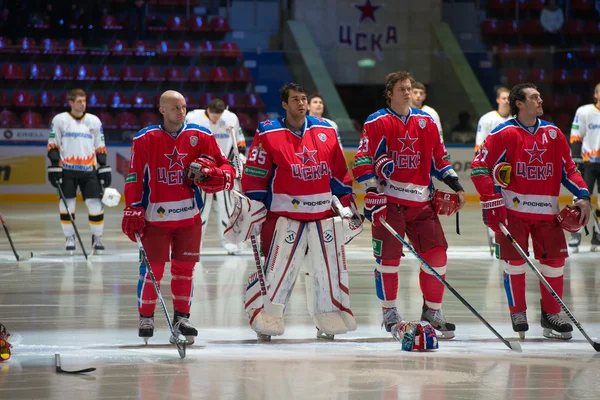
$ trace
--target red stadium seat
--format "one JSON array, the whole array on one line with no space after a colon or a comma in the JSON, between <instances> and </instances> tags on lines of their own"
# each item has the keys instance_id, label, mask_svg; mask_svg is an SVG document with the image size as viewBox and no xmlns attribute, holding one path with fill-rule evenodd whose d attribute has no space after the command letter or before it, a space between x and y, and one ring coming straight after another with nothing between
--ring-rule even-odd
<instances>
[{"instance_id":1,"label":"red stadium seat","mask_svg":"<svg viewBox=\"0 0 600 400\"><path fill-rule=\"evenodd\" d=\"M596 0L571 0L571 9L575 10L584 11L592 11L594 7L594 1Z\"/></svg>"},{"instance_id":2,"label":"red stadium seat","mask_svg":"<svg viewBox=\"0 0 600 400\"><path fill-rule=\"evenodd\" d=\"M48 80L49 76L46 74L45 69L43 65L35 64L30 64L27 69L27 75L28 79L33 80Z\"/></svg>"},{"instance_id":3,"label":"red stadium seat","mask_svg":"<svg viewBox=\"0 0 600 400\"><path fill-rule=\"evenodd\" d=\"M143 92L137 92L132 95L131 99L131 103L134 109L135 108L152 108L153 106L147 94Z\"/></svg>"},{"instance_id":4,"label":"red stadium seat","mask_svg":"<svg viewBox=\"0 0 600 400\"><path fill-rule=\"evenodd\" d=\"M2 67L2 76L4 79L11 80L20 80L25 79L25 76L19 64L4 64Z\"/></svg>"},{"instance_id":5,"label":"red stadium seat","mask_svg":"<svg viewBox=\"0 0 600 400\"><path fill-rule=\"evenodd\" d=\"M120 69L120 79L123 81L142 81L143 78L139 75L139 72L136 67L128 66L122 66Z\"/></svg>"},{"instance_id":6,"label":"red stadium seat","mask_svg":"<svg viewBox=\"0 0 600 400\"><path fill-rule=\"evenodd\" d=\"M221 44L221 57L228 58L239 58L242 56L241 52L237 43L231 42L225 42Z\"/></svg>"},{"instance_id":7,"label":"red stadium seat","mask_svg":"<svg viewBox=\"0 0 600 400\"><path fill-rule=\"evenodd\" d=\"M11 105L11 100L8 95L4 91L0 91L0 107L7 107Z\"/></svg>"},{"instance_id":8,"label":"red stadium seat","mask_svg":"<svg viewBox=\"0 0 600 400\"><path fill-rule=\"evenodd\" d=\"M505 20L500 28L500 34L504 36L505 35L510 37L511 36L515 36L520 34L521 30L521 26L519 21L515 20Z\"/></svg>"},{"instance_id":9,"label":"red stadium seat","mask_svg":"<svg viewBox=\"0 0 600 400\"><path fill-rule=\"evenodd\" d=\"M13 106L18 107L31 107L35 106L35 104L32 96L30 92L19 90L17 90L13 92L12 97L12 102Z\"/></svg>"},{"instance_id":10,"label":"red stadium seat","mask_svg":"<svg viewBox=\"0 0 600 400\"><path fill-rule=\"evenodd\" d=\"M98 80L103 81L115 81L119 80L113 67L109 65L103 65L98 68L97 73Z\"/></svg>"},{"instance_id":11,"label":"red stadium seat","mask_svg":"<svg viewBox=\"0 0 600 400\"><path fill-rule=\"evenodd\" d=\"M228 83L232 82L232 80L227 69L223 67L215 67L211 69L210 76L210 81L217 83Z\"/></svg>"},{"instance_id":12,"label":"red stadium seat","mask_svg":"<svg viewBox=\"0 0 600 400\"><path fill-rule=\"evenodd\" d=\"M152 125L159 125L161 122L161 118L155 112L145 111L147 112L143 112L140 116L140 122L141 128L145 128Z\"/></svg>"},{"instance_id":13,"label":"red stadium seat","mask_svg":"<svg viewBox=\"0 0 600 400\"><path fill-rule=\"evenodd\" d=\"M47 126L50 126L52 123L53 119L59 112L55 110L52 110L45 114L44 118L44 122L45 120Z\"/></svg>"},{"instance_id":14,"label":"red stadium seat","mask_svg":"<svg viewBox=\"0 0 600 400\"><path fill-rule=\"evenodd\" d=\"M210 93L202 93L200 96L199 102L200 108L207 108L211 101L217 97L214 94Z\"/></svg>"},{"instance_id":15,"label":"red stadium seat","mask_svg":"<svg viewBox=\"0 0 600 400\"><path fill-rule=\"evenodd\" d=\"M199 108L199 103L193 96L193 95L184 94L184 96L186 103L186 107L191 110L191 109L195 109Z\"/></svg>"},{"instance_id":16,"label":"red stadium seat","mask_svg":"<svg viewBox=\"0 0 600 400\"><path fill-rule=\"evenodd\" d=\"M76 80L89 81L93 81L97 80L97 78L94 73L92 69L89 65L77 65L73 71L73 75L75 79Z\"/></svg>"},{"instance_id":17,"label":"red stadium seat","mask_svg":"<svg viewBox=\"0 0 600 400\"><path fill-rule=\"evenodd\" d=\"M106 103L103 96L101 94L94 92L89 92L91 93L87 93L87 106L90 108L106 108Z\"/></svg>"},{"instance_id":18,"label":"red stadium seat","mask_svg":"<svg viewBox=\"0 0 600 400\"><path fill-rule=\"evenodd\" d=\"M531 20L523 20L521 27L521 33L525 36L533 36L538 37L546 34L542 26L540 21L535 19Z\"/></svg>"},{"instance_id":19,"label":"red stadium seat","mask_svg":"<svg viewBox=\"0 0 600 400\"><path fill-rule=\"evenodd\" d=\"M59 103L63 106L61 107L69 107L68 97L67 99L68 93L66 92L62 92L59 99Z\"/></svg>"},{"instance_id":20,"label":"red stadium seat","mask_svg":"<svg viewBox=\"0 0 600 400\"><path fill-rule=\"evenodd\" d=\"M154 51L152 50L150 44L146 41L138 40L133 42L133 54L137 56L150 56L154 55Z\"/></svg>"},{"instance_id":21,"label":"red stadium seat","mask_svg":"<svg viewBox=\"0 0 600 400\"><path fill-rule=\"evenodd\" d=\"M118 18L112 15L104 15L101 20L101 27L105 30L122 30L123 26L119 23Z\"/></svg>"},{"instance_id":22,"label":"red stadium seat","mask_svg":"<svg viewBox=\"0 0 600 400\"><path fill-rule=\"evenodd\" d=\"M148 82L160 82L165 81L165 78L159 68L154 66L149 66L151 67L145 67L142 74L144 80Z\"/></svg>"},{"instance_id":23,"label":"red stadium seat","mask_svg":"<svg viewBox=\"0 0 600 400\"><path fill-rule=\"evenodd\" d=\"M188 79L188 81L195 82L207 82L209 81L209 77L207 71L199 67L195 66L189 68L187 73Z\"/></svg>"},{"instance_id":24,"label":"red stadium seat","mask_svg":"<svg viewBox=\"0 0 600 400\"><path fill-rule=\"evenodd\" d=\"M595 35L591 37L596 37L596 38L600 36L600 21L596 20L588 20L586 24L586 33L589 35Z\"/></svg>"},{"instance_id":25,"label":"red stadium seat","mask_svg":"<svg viewBox=\"0 0 600 400\"><path fill-rule=\"evenodd\" d=\"M542 83L550 83L551 79L551 77L549 73L544 69L538 68L533 68L531 71L531 80L537 84Z\"/></svg>"},{"instance_id":26,"label":"red stadium seat","mask_svg":"<svg viewBox=\"0 0 600 400\"><path fill-rule=\"evenodd\" d=\"M171 31L176 31L180 32L183 31L188 31L188 29L184 20L184 19L178 16L171 16L167 19L166 23L167 29Z\"/></svg>"},{"instance_id":27,"label":"red stadium seat","mask_svg":"<svg viewBox=\"0 0 600 400\"><path fill-rule=\"evenodd\" d=\"M232 30L227 19L228 18L218 17L213 17L210 22L210 27L213 32L222 33L227 33L232 31Z\"/></svg>"},{"instance_id":28,"label":"red stadium seat","mask_svg":"<svg viewBox=\"0 0 600 400\"><path fill-rule=\"evenodd\" d=\"M156 16L146 16L145 22L145 26L146 26L148 31L158 32L167 30L167 28L164 23L163 20Z\"/></svg>"},{"instance_id":29,"label":"red stadium seat","mask_svg":"<svg viewBox=\"0 0 600 400\"><path fill-rule=\"evenodd\" d=\"M169 57L174 55L174 51L172 50L168 41L162 40L156 42L156 54L158 55L165 56L169 56Z\"/></svg>"},{"instance_id":30,"label":"red stadium seat","mask_svg":"<svg viewBox=\"0 0 600 400\"><path fill-rule=\"evenodd\" d=\"M586 25L584 21L575 19L567 20L562 29L566 36L584 36L586 29Z\"/></svg>"},{"instance_id":31,"label":"red stadium seat","mask_svg":"<svg viewBox=\"0 0 600 400\"><path fill-rule=\"evenodd\" d=\"M238 117L241 129L246 132L253 132L256 130L257 126L255 122L248 114L244 113L236 113L237 117Z\"/></svg>"},{"instance_id":32,"label":"red stadium seat","mask_svg":"<svg viewBox=\"0 0 600 400\"><path fill-rule=\"evenodd\" d=\"M204 41L200 43L200 48L201 56L204 57L214 57L218 56L219 53L215 46L212 42L208 41Z\"/></svg>"},{"instance_id":33,"label":"red stadium seat","mask_svg":"<svg viewBox=\"0 0 600 400\"><path fill-rule=\"evenodd\" d=\"M573 115L568 113L562 113L555 117L554 122L558 128L562 130L565 134L569 135L571 125L573 120Z\"/></svg>"},{"instance_id":34,"label":"red stadium seat","mask_svg":"<svg viewBox=\"0 0 600 400\"><path fill-rule=\"evenodd\" d=\"M131 107L131 105L128 100L126 96L122 93L118 92L112 92L107 95L107 106L110 108L127 108Z\"/></svg>"},{"instance_id":35,"label":"red stadium seat","mask_svg":"<svg viewBox=\"0 0 600 400\"><path fill-rule=\"evenodd\" d=\"M234 68L232 72L232 78L234 82L246 83L254 81L253 80L253 79L248 68L242 67L237 67L239 68Z\"/></svg>"},{"instance_id":36,"label":"red stadium seat","mask_svg":"<svg viewBox=\"0 0 600 400\"><path fill-rule=\"evenodd\" d=\"M72 55L84 55L88 52L87 51L83 49L83 46L81 40L71 39L69 39L65 41L64 46L65 50L65 54Z\"/></svg>"},{"instance_id":37,"label":"red stadium seat","mask_svg":"<svg viewBox=\"0 0 600 400\"><path fill-rule=\"evenodd\" d=\"M581 46L578 51L578 55L582 58L596 58L600 57L600 45L598 48L595 44L589 43ZM597 34L600 35L600 32Z\"/></svg>"},{"instance_id":38,"label":"red stadium seat","mask_svg":"<svg viewBox=\"0 0 600 400\"><path fill-rule=\"evenodd\" d=\"M547 0L530 0L527 2L525 2L526 9L532 10L535 11L541 11L545 6L547 2Z\"/></svg>"},{"instance_id":39,"label":"red stadium seat","mask_svg":"<svg viewBox=\"0 0 600 400\"><path fill-rule=\"evenodd\" d=\"M0 37L0 53L13 53L16 51L13 47L12 41L8 38Z\"/></svg>"},{"instance_id":40,"label":"red stadium seat","mask_svg":"<svg viewBox=\"0 0 600 400\"><path fill-rule=\"evenodd\" d=\"M482 35L487 36L492 36L497 35L500 33L500 29L502 25L502 22L495 19L488 19L481 22L481 29Z\"/></svg>"},{"instance_id":41,"label":"red stadium seat","mask_svg":"<svg viewBox=\"0 0 600 400\"><path fill-rule=\"evenodd\" d=\"M187 80L187 79L183 71L180 67L170 67L166 69L166 77L167 81L172 82L183 82Z\"/></svg>"},{"instance_id":42,"label":"red stadium seat","mask_svg":"<svg viewBox=\"0 0 600 400\"><path fill-rule=\"evenodd\" d=\"M565 69L554 69L552 72L552 82L556 84L566 84L570 83L571 80L569 72Z\"/></svg>"},{"instance_id":43,"label":"red stadium seat","mask_svg":"<svg viewBox=\"0 0 600 400\"><path fill-rule=\"evenodd\" d=\"M207 22L206 23L206 18L202 16L191 16L188 25L191 31L194 32L209 32L211 29Z\"/></svg>"},{"instance_id":44,"label":"red stadium seat","mask_svg":"<svg viewBox=\"0 0 600 400\"><path fill-rule=\"evenodd\" d=\"M45 38L40 41L40 45L42 53L45 54L61 54L65 52L61 49L57 40L49 38Z\"/></svg>"},{"instance_id":45,"label":"red stadium seat","mask_svg":"<svg viewBox=\"0 0 600 400\"><path fill-rule=\"evenodd\" d=\"M112 42L111 40L109 47L113 56L129 56L133 54L133 51L127 47L127 43L124 42L120 40L113 40Z\"/></svg>"},{"instance_id":46,"label":"red stadium seat","mask_svg":"<svg viewBox=\"0 0 600 400\"><path fill-rule=\"evenodd\" d=\"M38 112L28 111L21 114L21 123L24 128L46 128L46 126L43 122L42 117Z\"/></svg>"},{"instance_id":47,"label":"red stadium seat","mask_svg":"<svg viewBox=\"0 0 600 400\"><path fill-rule=\"evenodd\" d=\"M177 45L177 53L179 56L188 57L196 56L199 54L199 50L197 46L194 46L193 42L185 41L180 41Z\"/></svg>"},{"instance_id":48,"label":"red stadium seat","mask_svg":"<svg viewBox=\"0 0 600 400\"><path fill-rule=\"evenodd\" d=\"M159 108L160 106L160 101L161 93L157 94L153 97L153 104L155 108Z\"/></svg>"},{"instance_id":49,"label":"red stadium seat","mask_svg":"<svg viewBox=\"0 0 600 400\"><path fill-rule=\"evenodd\" d=\"M69 70L66 66L62 65L59 64L52 67L51 75L53 80L72 80L73 78Z\"/></svg>"},{"instance_id":50,"label":"red stadium seat","mask_svg":"<svg viewBox=\"0 0 600 400\"><path fill-rule=\"evenodd\" d=\"M488 8L492 10L505 10L505 11L509 10L515 6L515 0L489 0L488 3Z\"/></svg>"},{"instance_id":51,"label":"red stadium seat","mask_svg":"<svg viewBox=\"0 0 600 400\"><path fill-rule=\"evenodd\" d=\"M265 107L265 106L260 95L259 94L249 93L244 96L244 99L245 107L249 108L253 108L260 109Z\"/></svg>"},{"instance_id":52,"label":"red stadium seat","mask_svg":"<svg viewBox=\"0 0 600 400\"><path fill-rule=\"evenodd\" d=\"M124 129L139 130L140 126L136 116L130 112L122 112L116 115L116 124L118 129Z\"/></svg>"},{"instance_id":53,"label":"red stadium seat","mask_svg":"<svg viewBox=\"0 0 600 400\"><path fill-rule=\"evenodd\" d=\"M103 111L96 114L97 116L100 120L102 124L104 129L116 129L116 125L114 122L113 115L109 112Z\"/></svg>"},{"instance_id":54,"label":"red stadium seat","mask_svg":"<svg viewBox=\"0 0 600 400\"><path fill-rule=\"evenodd\" d=\"M573 93L565 95L564 99L565 99L564 106L567 110L568 109L574 110L580 106L583 105L584 101L581 95L579 94L574 94Z\"/></svg>"},{"instance_id":55,"label":"red stadium seat","mask_svg":"<svg viewBox=\"0 0 600 400\"><path fill-rule=\"evenodd\" d=\"M2 110L1 112L0 110L0 128L16 128L18 125L17 120L17 116L11 111L6 110Z\"/></svg>"},{"instance_id":56,"label":"red stadium seat","mask_svg":"<svg viewBox=\"0 0 600 400\"><path fill-rule=\"evenodd\" d=\"M34 39L25 37L24 38L20 38L17 45L21 54L38 54L40 53L40 49L37 45Z\"/></svg>"},{"instance_id":57,"label":"red stadium seat","mask_svg":"<svg viewBox=\"0 0 600 400\"><path fill-rule=\"evenodd\" d=\"M224 95L223 94L222 99L225 103L225 105L229 107L229 109L237 109L241 107L243 105L239 98L236 94L230 93L228 93Z\"/></svg>"},{"instance_id":58,"label":"red stadium seat","mask_svg":"<svg viewBox=\"0 0 600 400\"><path fill-rule=\"evenodd\" d=\"M571 77L571 82L577 84L588 84L592 82L593 74L587 69L579 68L575 68L572 70Z\"/></svg>"},{"instance_id":59,"label":"red stadium seat","mask_svg":"<svg viewBox=\"0 0 600 400\"><path fill-rule=\"evenodd\" d=\"M37 102L37 105L41 107L59 107L60 105L56 96L53 92L47 91L42 91L37 94L36 98Z\"/></svg>"}]
</instances>

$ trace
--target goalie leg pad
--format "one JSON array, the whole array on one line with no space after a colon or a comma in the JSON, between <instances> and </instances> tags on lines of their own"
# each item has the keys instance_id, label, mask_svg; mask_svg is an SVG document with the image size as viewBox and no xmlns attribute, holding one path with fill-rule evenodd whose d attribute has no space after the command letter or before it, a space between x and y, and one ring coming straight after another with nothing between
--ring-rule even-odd
<instances>
[{"instance_id":1,"label":"goalie leg pad","mask_svg":"<svg viewBox=\"0 0 600 400\"><path fill-rule=\"evenodd\" d=\"M344 234L342 221L340 216L323 220L307 223L307 229L309 256L309 266L306 278L307 304L309 312L318 328L325 333L334 335L356 330L356 322L350 307L348 277L344 244Z\"/></svg>"},{"instance_id":2,"label":"goalie leg pad","mask_svg":"<svg viewBox=\"0 0 600 400\"><path fill-rule=\"evenodd\" d=\"M272 303L286 305L295 285L307 248L306 224L283 217L278 217L270 248L265 264L265 282L268 295ZM260 330L263 323L268 325L274 321L266 321L265 316L262 310L264 306L259 284L257 271L250 276L246 294L245 310L248 314L252 328L259 333L277 335Z\"/></svg>"}]
</instances>

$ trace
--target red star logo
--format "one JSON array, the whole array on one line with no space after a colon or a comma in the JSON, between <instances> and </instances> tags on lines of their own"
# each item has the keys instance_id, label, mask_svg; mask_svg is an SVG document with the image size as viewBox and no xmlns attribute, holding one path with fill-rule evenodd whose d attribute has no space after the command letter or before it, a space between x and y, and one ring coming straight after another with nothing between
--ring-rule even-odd
<instances>
[{"instance_id":1,"label":"red star logo","mask_svg":"<svg viewBox=\"0 0 600 400\"><path fill-rule=\"evenodd\" d=\"M361 16L359 20L359 24L360 23L367 18L371 19L373 22L377 22L374 15L375 11L382 7L383 6L375 6L371 4L371 0L365 0L365 4L361 5L355 4L354 7L360 10L361 14Z\"/></svg>"},{"instance_id":2,"label":"red star logo","mask_svg":"<svg viewBox=\"0 0 600 400\"><path fill-rule=\"evenodd\" d=\"M310 161L314 162L316 165L316 161L314 156L317 152L317 150L308 150L306 146L304 146L303 152L295 154L302 159L303 166L304 165L305 165Z\"/></svg>"},{"instance_id":3,"label":"red star logo","mask_svg":"<svg viewBox=\"0 0 600 400\"><path fill-rule=\"evenodd\" d=\"M399 151L402 152L407 149L414 153L415 152L414 147L415 142L419 139L417 138L411 138L408 133L408 130L405 137L403 138L398 138L399 141L402 142L402 149Z\"/></svg>"},{"instance_id":4,"label":"red star logo","mask_svg":"<svg viewBox=\"0 0 600 400\"><path fill-rule=\"evenodd\" d=\"M169 169L171 169L173 166L178 165L182 168L184 168L182 161L187 155L186 153L182 154L178 153L178 151L176 147L174 147L173 153L169 154L164 154L170 161Z\"/></svg>"},{"instance_id":5,"label":"red star logo","mask_svg":"<svg viewBox=\"0 0 600 400\"><path fill-rule=\"evenodd\" d=\"M524 150L530 155L530 158L529 163L531 163L535 160L539 160L540 163L543 163L542 155L548 150L544 149L540 149L537 147L537 143L534 142L532 149L528 149Z\"/></svg>"},{"instance_id":6,"label":"red star logo","mask_svg":"<svg viewBox=\"0 0 600 400\"><path fill-rule=\"evenodd\" d=\"M268 119L264 121L263 124L264 126L271 125L272 125L272 121L271 121Z\"/></svg>"}]
</instances>

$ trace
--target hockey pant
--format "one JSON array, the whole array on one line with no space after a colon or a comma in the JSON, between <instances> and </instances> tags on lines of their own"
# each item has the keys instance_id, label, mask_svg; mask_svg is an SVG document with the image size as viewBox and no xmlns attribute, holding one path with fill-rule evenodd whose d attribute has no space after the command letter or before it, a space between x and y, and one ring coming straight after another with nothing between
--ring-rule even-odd
<instances>
[{"instance_id":1,"label":"hockey pant","mask_svg":"<svg viewBox=\"0 0 600 400\"><path fill-rule=\"evenodd\" d=\"M84 200L88 210L88 220L91 232L96 236L102 236L104 223L104 211L100 198L93 198ZM74 229L66 208L62 200L59 203L60 217L62 229L65 237L70 237L74 235ZM67 198L66 201L74 221L75 220L76 198Z\"/></svg>"},{"instance_id":2,"label":"hockey pant","mask_svg":"<svg viewBox=\"0 0 600 400\"><path fill-rule=\"evenodd\" d=\"M268 296L274 304L287 305L304 260L308 266L305 278L308 311L318 329L325 333L334 335L356 330L356 321L350 309L348 277L345 255L344 236L341 218L337 217L311 222L301 222L282 217L278 217L273 237L265 263L265 281ZM246 293L245 308L249 316L252 329L260 333L273 334L261 330L263 304L257 272L250 276Z\"/></svg>"},{"instance_id":3,"label":"hockey pant","mask_svg":"<svg viewBox=\"0 0 600 400\"><path fill-rule=\"evenodd\" d=\"M202 231L202 238L205 238L206 229L213 204L213 195L214 197L214 204L218 220L217 225L217 229L221 245L229 252L236 252L241 250L241 246L230 243L224 236L224 231L228 225L229 219L234 209L234 202L231 193L228 191L223 191L213 194L207 194L203 192L203 208L201 209Z\"/></svg>"}]
</instances>

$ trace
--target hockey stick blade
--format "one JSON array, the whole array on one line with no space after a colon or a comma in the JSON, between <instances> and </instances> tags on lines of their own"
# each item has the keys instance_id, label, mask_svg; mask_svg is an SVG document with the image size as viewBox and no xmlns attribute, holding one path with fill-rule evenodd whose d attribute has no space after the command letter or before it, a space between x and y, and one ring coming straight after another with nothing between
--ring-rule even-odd
<instances>
[{"instance_id":1,"label":"hockey stick blade","mask_svg":"<svg viewBox=\"0 0 600 400\"><path fill-rule=\"evenodd\" d=\"M26 261L32 258L33 258L33 252L28 252L28 254L24 255L19 255L17 259L18 262Z\"/></svg>"},{"instance_id":2,"label":"hockey stick blade","mask_svg":"<svg viewBox=\"0 0 600 400\"><path fill-rule=\"evenodd\" d=\"M82 374L92 372L96 370L96 368L88 368L79 370L71 371L62 370L61 365L60 355L57 353L55 355L55 359L56 371L57 373L76 374Z\"/></svg>"},{"instance_id":3,"label":"hockey stick blade","mask_svg":"<svg viewBox=\"0 0 600 400\"><path fill-rule=\"evenodd\" d=\"M505 345L510 349L514 351L521 352L522 350L520 344L516 342L509 342L488 323L486 319L481 316L446 280L432 267L417 253L412 246L389 225L383 217L380 217L379 221L398 241L402 243L404 247L408 249L417 259L424 266L471 312L474 315Z\"/></svg>"},{"instance_id":4,"label":"hockey stick blade","mask_svg":"<svg viewBox=\"0 0 600 400\"><path fill-rule=\"evenodd\" d=\"M186 354L186 341L185 339L183 340L174 336L173 337L174 341L178 351L180 358L185 358Z\"/></svg>"}]
</instances>

